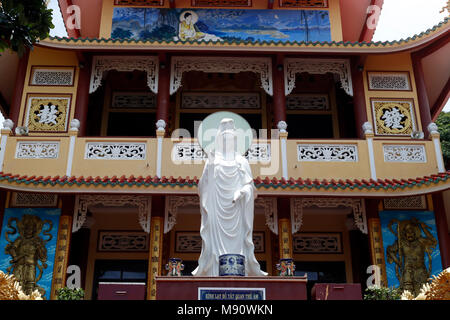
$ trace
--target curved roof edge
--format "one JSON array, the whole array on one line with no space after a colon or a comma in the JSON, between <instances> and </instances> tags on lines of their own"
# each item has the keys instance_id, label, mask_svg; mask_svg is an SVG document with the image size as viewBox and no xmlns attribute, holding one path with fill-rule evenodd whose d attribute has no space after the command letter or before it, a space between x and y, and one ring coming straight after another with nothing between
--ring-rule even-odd
<instances>
[{"instance_id":1,"label":"curved roof edge","mask_svg":"<svg viewBox=\"0 0 450 320\"><path fill-rule=\"evenodd\" d=\"M433 27L417 35L403 39L391 41L365 42L346 42L342 41L338 42L293 42L286 43L270 41L256 42L241 41L219 42L172 41L146 41L130 39L90 38L82 38L50 37L39 42L37 45L52 48L86 50L150 50L154 49L163 50L203 50L236 51L242 50L249 51L290 51L303 52L370 53L390 53L417 49L422 46L446 34L450 33L450 17L446 19Z\"/></svg>"},{"instance_id":2,"label":"curved roof edge","mask_svg":"<svg viewBox=\"0 0 450 320\"><path fill-rule=\"evenodd\" d=\"M446 172L414 179L403 179L353 180L317 180L294 178L287 179L268 178L262 179L258 177L253 180L259 194L286 195L314 195L337 196L363 196L378 197L411 196L443 191L450 189L450 170ZM62 176L48 177L24 176L0 173L0 187L8 190L40 192L71 193L84 193L88 192L117 193L129 192L136 193L162 193L197 194L198 177L159 178L150 176L146 177L123 176L119 178L115 177L73 177Z\"/></svg>"}]
</instances>

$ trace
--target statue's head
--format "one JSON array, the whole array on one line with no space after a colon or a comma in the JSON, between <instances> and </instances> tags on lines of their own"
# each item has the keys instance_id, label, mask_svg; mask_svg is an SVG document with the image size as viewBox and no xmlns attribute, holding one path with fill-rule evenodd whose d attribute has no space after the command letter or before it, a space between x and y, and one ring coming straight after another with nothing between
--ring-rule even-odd
<instances>
[{"instance_id":1,"label":"statue's head","mask_svg":"<svg viewBox=\"0 0 450 320\"><path fill-rule=\"evenodd\" d=\"M216 137L216 152L223 155L228 160L231 156L234 160L234 156L237 150L237 140L236 131L235 127L234 120L230 118L224 118L220 122Z\"/></svg>"},{"instance_id":2,"label":"statue's head","mask_svg":"<svg viewBox=\"0 0 450 320\"><path fill-rule=\"evenodd\" d=\"M404 234L403 232L404 237L407 240L411 242L416 240L416 239L420 238L421 233L420 230L416 224L412 223L407 223L404 229Z\"/></svg>"},{"instance_id":3,"label":"statue's head","mask_svg":"<svg viewBox=\"0 0 450 320\"><path fill-rule=\"evenodd\" d=\"M25 214L22 218L17 224L19 231L19 232L24 238L28 239L36 237L41 231L43 226L42 220L38 217L33 215Z\"/></svg>"}]
</instances>

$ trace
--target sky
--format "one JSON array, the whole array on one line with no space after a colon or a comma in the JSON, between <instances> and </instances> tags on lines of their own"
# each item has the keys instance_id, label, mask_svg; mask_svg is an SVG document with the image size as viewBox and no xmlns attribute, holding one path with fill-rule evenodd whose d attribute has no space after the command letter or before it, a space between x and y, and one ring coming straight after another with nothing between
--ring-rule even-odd
<instances>
[{"instance_id":1,"label":"sky","mask_svg":"<svg viewBox=\"0 0 450 320\"><path fill-rule=\"evenodd\" d=\"M447 12L439 13L446 4L447 0L385 0L381 15L373 41L391 41L409 37L427 30L442 21L447 16ZM56 27L49 33L53 36L67 36L64 26L57 0L50 0L49 8L53 9L53 23ZM450 113L450 99L443 110ZM3 118L0 113L0 126L2 126Z\"/></svg>"}]
</instances>

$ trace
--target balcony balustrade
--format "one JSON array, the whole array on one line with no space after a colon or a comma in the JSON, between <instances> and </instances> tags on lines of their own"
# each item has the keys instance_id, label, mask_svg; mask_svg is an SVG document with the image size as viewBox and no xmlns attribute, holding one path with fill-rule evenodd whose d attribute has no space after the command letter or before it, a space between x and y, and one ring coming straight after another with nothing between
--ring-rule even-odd
<instances>
[{"instance_id":1,"label":"balcony balustrade","mask_svg":"<svg viewBox=\"0 0 450 320\"><path fill-rule=\"evenodd\" d=\"M30 176L53 176L100 177L143 176L190 177L201 176L206 156L195 139L187 140L176 140L161 137L162 146L158 152L158 138L79 137L73 135L68 137L6 136L0 152L1 172ZM250 163L254 177L282 179L287 172L287 178L321 179L372 179L374 172L379 179L399 179L421 177L439 172L439 159L436 155L436 149L433 140L400 140L376 138L370 144L367 139L341 140L304 140L286 139L286 155L282 151L281 139L265 140L255 140L246 156Z\"/></svg>"}]
</instances>

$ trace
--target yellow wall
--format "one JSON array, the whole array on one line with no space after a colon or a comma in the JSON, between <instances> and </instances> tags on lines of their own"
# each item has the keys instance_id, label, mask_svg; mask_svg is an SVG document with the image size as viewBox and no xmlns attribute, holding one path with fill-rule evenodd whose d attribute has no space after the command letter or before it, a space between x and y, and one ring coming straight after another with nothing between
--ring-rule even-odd
<instances>
[{"instance_id":1,"label":"yellow wall","mask_svg":"<svg viewBox=\"0 0 450 320\"><path fill-rule=\"evenodd\" d=\"M391 98L412 99L414 100L416 124L417 124L417 130L423 131L420 119L420 114L414 74L412 66L412 62L410 53L397 53L399 54L381 55L368 55L365 64L364 77L364 81L366 100L367 113L369 122L373 123L373 120L371 104L371 98ZM410 84L413 91L369 91L367 73L370 71L405 71L409 72L411 82Z\"/></svg>"},{"instance_id":2,"label":"yellow wall","mask_svg":"<svg viewBox=\"0 0 450 320\"><path fill-rule=\"evenodd\" d=\"M307 8L309 10L328 10L330 15L331 33L331 37L332 41L343 41L341 18L339 4L339 0L329 0L329 8ZM104 0L103 2L102 13L99 37L102 38L110 38L111 34L113 10L114 10L114 0ZM252 9L267 9L267 1L253 1L253 5ZM191 0L177 0L177 8L191 8ZM274 1L274 9L296 10L295 8L280 8L278 1ZM243 9L243 7L227 7L223 9ZM165 1L165 7L169 8L169 1ZM298 8L298 10L306 9L304 8ZM117 7L123 7L122 5ZM200 8L199 6L194 8Z\"/></svg>"},{"instance_id":3,"label":"yellow wall","mask_svg":"<svg viewBox=\"0 0 450 320\"><path fill-rule=\"evenodd\" d=\"M20 113L17 125L18 126L26 125L24 117L28 106L27 95L32 93L39 94L45 94L50 96L53 94L57 95L64 94L71 94L70 112L67 122L67 129L75 111L76 96L79 72L78 64L78 60L75 52L66 50L56 50L39 47L35 47L30 53L27 69L24 88L22 98ZM74 86L29 86L32 66L71 67L75 67ZM30 133L30 135L51 135L44 133ZM57 133L57 135L67 135L65 134Z\"/></svg>"}]
</instances>

